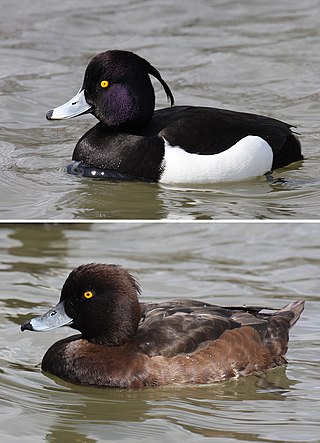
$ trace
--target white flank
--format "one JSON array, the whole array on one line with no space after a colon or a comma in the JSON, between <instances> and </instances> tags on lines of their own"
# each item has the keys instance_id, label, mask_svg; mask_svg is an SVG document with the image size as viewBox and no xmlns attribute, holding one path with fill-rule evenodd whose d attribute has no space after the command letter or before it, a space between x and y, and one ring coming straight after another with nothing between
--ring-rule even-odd
<instances>
[{"instance_id":1,"label":"white flank","mask_svg":"<svg viewBox=\"0 0 320 443\"><path fill-rule=\"evenodd\" d=\"M273 159L273 153L269 144L260 137L248 135L242 139L226 151L212 155L201 155L188 153L178 146L172 147L164 138L165 144L165 154L163 162L164 171L159 182L166 183L202 183L232 181L247 180L262 175L271 170Z\"/></svg>"}]
</instances>

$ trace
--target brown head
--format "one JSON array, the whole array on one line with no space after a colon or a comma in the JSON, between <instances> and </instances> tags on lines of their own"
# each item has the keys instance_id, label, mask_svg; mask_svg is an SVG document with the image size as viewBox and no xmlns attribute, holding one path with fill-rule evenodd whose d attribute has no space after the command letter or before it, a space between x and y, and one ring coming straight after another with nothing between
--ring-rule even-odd
<instances>
[{"instance_id":1,"label":"brown head","mask_svg":"<svg viewBox=\"0 0 320 443\"><path fill-rule=\"evenodd\" d=\"M79 266L70 273L63 286L59 303L42 316L33 319L21 326L22 330L44 331L67 325L80 331L85 339L93 343L105 344L110 346L121 345L127 342L136 334L141 315L141 311L138 296L140 292L139 286L133 277L122 267L110 264L102 264L92 263Z\"/></svg>"}]
</instances>

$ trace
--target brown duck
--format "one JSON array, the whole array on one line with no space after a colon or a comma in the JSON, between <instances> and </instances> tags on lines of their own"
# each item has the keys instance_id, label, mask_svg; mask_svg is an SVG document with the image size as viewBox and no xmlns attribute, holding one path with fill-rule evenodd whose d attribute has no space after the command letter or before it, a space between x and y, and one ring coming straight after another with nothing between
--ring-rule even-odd
<instances>
[{"instance_id":1,"label":"brown duck","mask_svg":"<svg viewBox=\"0 0 320 443\"><path fill-rule=\"evenodd\" d=\"M42 361L42 370L69 382L84 385L133 388L174 384L197 384L211 383L260 372L286 363L285 355L287 350L290 329L298 320L304 308L304 301L295 301L280 309L273 309L253 306L223 307L193 300L182 299L158 303L139 303L138 298L140 290L136 280L121 266L94 263L80 266L71 272L63 286L59 303L45 314L23 324L20 330L45 331L67 325L82 333L59 341L49 348Z\"/></svg>"}]
</instances>

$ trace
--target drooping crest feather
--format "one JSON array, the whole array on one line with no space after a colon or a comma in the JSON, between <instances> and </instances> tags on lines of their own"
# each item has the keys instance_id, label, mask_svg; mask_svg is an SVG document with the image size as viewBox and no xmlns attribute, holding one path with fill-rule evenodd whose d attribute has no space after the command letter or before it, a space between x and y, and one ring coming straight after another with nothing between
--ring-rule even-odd
<instances>
[{"instance_id":1,"label":"drooping crest feather","mask_svg":"<svg viewBox=\"0 0 320 443\"><path fill-rule=\"evenodd\" d=\"M147 63L147 72L156 78L160 83L164 89L168 99L168 102L169 100L172 107L174 104L174 98L172 93L169 87L166 82L165 82L161 76L160 72L153 66L148 62Z\"/></svg>"}]
</instances>

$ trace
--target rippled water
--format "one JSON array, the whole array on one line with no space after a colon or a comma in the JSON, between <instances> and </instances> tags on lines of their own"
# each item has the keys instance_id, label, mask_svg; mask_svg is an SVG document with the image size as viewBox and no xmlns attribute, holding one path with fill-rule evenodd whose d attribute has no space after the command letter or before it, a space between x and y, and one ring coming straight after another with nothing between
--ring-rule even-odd
<instances>
[{"instance_id":1,"label":"rippled water","mask_svg":"<svg viewBox=\"0 0 320 443\"><path fill-rule=\"evenodd\" d=\"M2 219L92 219L97 218L120 219L283 218L318 218L320 205L319 176L319 0L290 0L262 2L251 0L237 1L223 0L216 2L208 0L193 1L109 0L70 0L45 2L38 0L10 0L1 0L0 56L1 120L0 148ZM258 179L250 182L222 185L180 187L138 183L110 183L68 176L64 168L69 161L76 141L96 120L91 116L59 123L50 123L45 120L46 111L70 98L80 87L85 66L94 54L110 48L128 49L139 53L159 68L174 92L177 104L201 104L270 115L296 125L300 134L306 161L274 173L274 180ZM157 83L157 107L166 106L165 95Z\"/></svg>"},{"instance_id":2,"label":"rippled water","mask_svg":"<svg viewBox=\"0 0 320 443\"><path fill-rule=\"evenodd\" d=\"M0 327L0 410L1 440L7 442L46 442L162 441L267 442L319 442L319 388L320 300L319 296L320 224L125 224L96 224L0 225L1 318ZM289 365L269 372L268 384L252 376L234 381L204 386L174 386L133 391L79 387L45 376L39 366L44 352L54 342L72 332L65 328L47 333L20 332L19 325L28 318L41 313L57 302L60 289L68 273L78 264L93 261L123 264L137 277L143 289L142 301L187 297L205 300L221 304L259 304L279 307L294 299L306 299L306 310L292 331L288 354Z\"/></svg>"}]
</instances>

